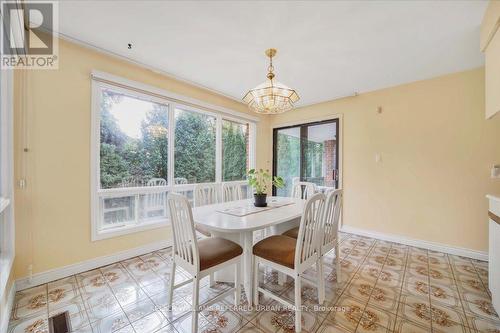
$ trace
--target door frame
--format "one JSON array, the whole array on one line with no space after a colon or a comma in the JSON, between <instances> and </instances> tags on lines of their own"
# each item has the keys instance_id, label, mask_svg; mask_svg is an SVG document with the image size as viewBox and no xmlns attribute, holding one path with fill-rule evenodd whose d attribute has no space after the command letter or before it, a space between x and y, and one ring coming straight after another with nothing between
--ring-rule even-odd
<instances>
[{"instance_id":1,"label":"door frame","mask_svg":"<svg viewBox=\"0 0 500 333\"><path fill-rule=\"evenodd\" d=\"M344 139L343 134L343 114L334 114L328 116L312 118L284 123L276 123L271 125L272 148L271 152L272 156L272 170L273 178L276 174L276 153L277 145L275 145L277 138L277 130L295 127L303 125L319 125L337 120L337 137L340 141L338 144L337 160L338 172L338 180L337 184L339 189L343 189L343 143ZM303 161L301 157L301 171ZM275 189L273 186L273 196L275 193Z\"/></svg>"}]
</instances>

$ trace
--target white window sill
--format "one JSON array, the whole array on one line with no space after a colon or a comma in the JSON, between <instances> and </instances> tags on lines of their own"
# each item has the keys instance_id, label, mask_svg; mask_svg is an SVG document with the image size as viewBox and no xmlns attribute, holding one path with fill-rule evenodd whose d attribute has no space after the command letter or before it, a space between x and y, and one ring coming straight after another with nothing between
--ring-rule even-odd
<instances>
[{"instance_id":1,"label":"white window sill","mask_svg":"<svg viewBox=\"0 0 500 333\"><path fill-rule=\"evenodd\" d=\"M170 225L169 219L163 219L137 225L136 224L132 225L125 225L117 227L99 230L92 234L92 241L96 241L101 240L112 238L143 231L165 227Z\"/></svg>"},{"instance_id":2,"label":"white window sill","mask_svg":"<svg viewBox=\"0 0 500 333\"><path fill-rule=\"evenodd\" d=\"M0 197L0 213L1 213L9 206L10 202L10 200L6 198Z\"/></svg>"}]
</instances>

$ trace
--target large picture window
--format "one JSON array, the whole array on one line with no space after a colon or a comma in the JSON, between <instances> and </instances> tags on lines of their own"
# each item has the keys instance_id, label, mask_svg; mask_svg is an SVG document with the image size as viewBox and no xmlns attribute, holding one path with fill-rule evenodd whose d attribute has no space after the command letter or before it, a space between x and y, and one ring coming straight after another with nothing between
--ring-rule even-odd
<instances>
[{"instance_id":1,"label":"large picture window","mask_svg":"<svg viewBox=\"0 0 500 333\"><path fill-rule=\"evenodd\" d=\"M162 94L143 87L138 88L131 82L127 85L93 77L93 125L92 134L96 141L93 145L93 186L92 239L97 240L165 225L168 221L166 198L168 191L174 191L186 195L192 203L194 185L201 183L238 182L245 188L247 171L255 159L250 154L253 143L252 129L256 124L246 119L226 116L221 112L195 107L190 103L184 104L177 99L169 99L167 91Z\"/></svg>"}]
</instances>

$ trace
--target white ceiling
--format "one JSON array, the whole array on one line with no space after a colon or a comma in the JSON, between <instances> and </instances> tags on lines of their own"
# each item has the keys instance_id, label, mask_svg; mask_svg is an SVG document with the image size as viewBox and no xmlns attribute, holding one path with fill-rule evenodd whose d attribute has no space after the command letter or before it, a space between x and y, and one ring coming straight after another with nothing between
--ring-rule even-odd
<instances>
[{"instance_id":1,"label":"white ceiling","mask_svg":"<svg viewBox=\"0 0 500 333\"><path fill-rule=\"evenodd\" d=\"M117 54L240 100L247 90L264 81L267 67L264 50L270 47L278 48L275 64L277 80L297 90L301 98L299 105L311 104L361 92L365 92L480 66L485 62L479 50L479 28L487 3L483 1L292 1L201 1L197 2L147 1L68 1L60 2L60 31L63 35ZM133 49L127 49L127 43L133 43Z\"/></svg>"}]
</instances>

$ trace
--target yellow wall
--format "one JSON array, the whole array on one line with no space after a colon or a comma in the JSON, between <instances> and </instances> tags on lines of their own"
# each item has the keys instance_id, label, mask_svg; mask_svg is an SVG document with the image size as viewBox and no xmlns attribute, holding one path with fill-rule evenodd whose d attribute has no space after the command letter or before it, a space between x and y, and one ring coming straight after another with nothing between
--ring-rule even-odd
<instances>
[{"instance_id":1,"label":"yellow wall","mask_svg":"<svg viewBox=\"0 0 500 333\"><path fill-rule=\"evenodd\" d=\"M241 112L249 112L243 104L182 82L175 80L106 55L60 40L59 70L16 71L15 164L16 180L26 176L28 187L24 190L16 189L16 250L15 273L16 278L28 276L28 265L33 264L33 273L41 272L93 258L107 255L157 241L168 239L170 235L169 228L157 229L91 243L90 214L90 164L91 70L99 70L140 82ZM257 128L257 167L268 167L267 158L270 154L268 118L263 117ZM23 128L27 128L28 153L23 153ZM23 120L21 109L26 108L27 120Z\"/></svg>"},{"instance_id":2,"label":"yellow wall","mask_svg":"<svg viewBox=\"0 0 500 333\"><path fill-rule=\"evenodd\" d=\"M481 68L363 94L358 96L301 108L272 118L272 126L293 122L326 117L336 114L343 114L343 184L345 192L344 211L344 224L354 227L477 250L487 251L487 193L500 193L500 181L488 178L492 165L500 163L500 116L490 120L484 120L484 70ZM376 153L381 154L381 162L375 163ZM383 113L377 114L377 106L382 106Z\"/></svg>"}]
</instances>

